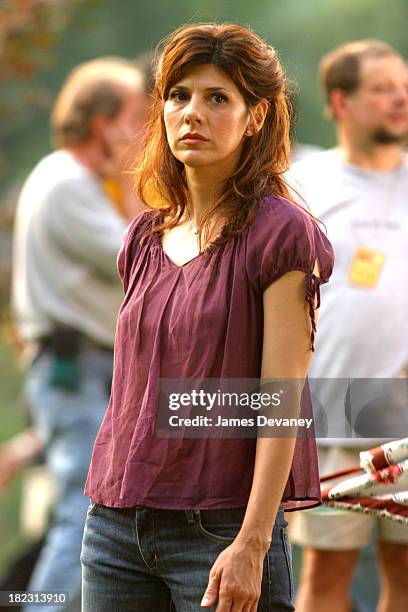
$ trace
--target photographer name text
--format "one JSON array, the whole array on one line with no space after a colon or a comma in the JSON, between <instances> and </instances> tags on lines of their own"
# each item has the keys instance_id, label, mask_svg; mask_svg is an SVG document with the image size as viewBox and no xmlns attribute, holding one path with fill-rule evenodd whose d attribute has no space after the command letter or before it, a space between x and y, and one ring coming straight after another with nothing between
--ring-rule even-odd
<instances>
[{"instance_id":1,"label":"photographer name text","mask_svg":"<svg viewBox=\"0 0 408 612\"><path fill-rule=\"evenodd\" d=\"M272 427L297 427L309 429L313 423L313 419L291 418L269 418L263 415L258 415L254 418L227 418L219 416L215 420L211 417L199 415L191 418L181 417L177 415L173 415L169 417L169 425L172 427L235 427L252 427L256 426L261 427L265 426Z\"/></svg>"}]
</instances>

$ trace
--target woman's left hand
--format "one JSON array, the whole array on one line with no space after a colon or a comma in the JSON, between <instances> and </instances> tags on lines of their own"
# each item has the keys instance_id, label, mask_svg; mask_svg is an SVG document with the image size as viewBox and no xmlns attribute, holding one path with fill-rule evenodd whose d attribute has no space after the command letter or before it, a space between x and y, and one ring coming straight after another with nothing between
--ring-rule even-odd
<instances>
[{"instance_id":1,"label":"woman's left hand","mask_svg":"<svg viewBox=\"0 0 408 612\"><path fill-rule=\"evenodd\" d=\"M216 612L256 612L258 601L260 597L263 567L266 550L260 547L256 548L241 541L238 538L219 555L211 569L207 588L201 603L202 607L211 607L218 601Z\"/></svg>"}]
</instances>

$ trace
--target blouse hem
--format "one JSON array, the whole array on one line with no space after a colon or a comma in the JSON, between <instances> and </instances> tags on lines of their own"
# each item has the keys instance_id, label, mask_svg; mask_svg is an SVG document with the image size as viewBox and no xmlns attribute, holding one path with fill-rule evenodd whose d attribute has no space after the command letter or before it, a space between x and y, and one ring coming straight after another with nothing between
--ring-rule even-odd
<instances>
[{"instance_id":1,"label":"blouse hem","mask_svg":"<svg viewBox=\"0 0 408 612\"><path fill-rule=\"evenodd\" d=\"M237 499L226 502L215 501L211 502L193 504L190 502L180 506L180 502L176 505L169 502L164 503L153 501L140 501L136 500L128 501L124 500L97 498L92 495L88 495L92 502L108 507L122 509L140 507L156 509L171 510L206 510L229 509L243 508L247 506L248 502L248 498ZM283 500L281 504L284 510L290 512L298 510L310 509L321 505L321 500L315 497L301 498L289 500Z\"/></svg>"}]
</instances>

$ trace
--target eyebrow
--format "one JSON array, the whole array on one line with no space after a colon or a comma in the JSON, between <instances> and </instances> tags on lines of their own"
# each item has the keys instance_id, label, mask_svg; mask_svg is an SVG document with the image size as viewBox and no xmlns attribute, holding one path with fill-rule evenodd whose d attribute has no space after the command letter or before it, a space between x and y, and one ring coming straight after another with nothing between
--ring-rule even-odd
<instances>
[{"instance_id":1,"label":"eyebrow","mask_svg":"<svg viewBox=\"0 0 408 612\"><path fill-rule=\"evenodd\" d=\"M378 78L377 78L371 82L373 83L371 83L373 86L386 84L386 85L393 84L393 82L392 78L388 75L380 76L378 74ZM408 79L403 81L404 86L408 85Z\"/></svg>"},{"instance_id":2,"label":"eyebrow","mask_svg":"<svg viewBox=\"0 0 408 612\"><path fill-rule=\"evenodd\" d=\"M217 87L209 87L205 88L205 91L208 92L219 91L223 91L228 92L229 90L221 86ZM190 88L186 86L182 85L179 85L175 84L169 89L173 89L176 88L182 90L188 91Z\"/></svg>"}]
</instances>

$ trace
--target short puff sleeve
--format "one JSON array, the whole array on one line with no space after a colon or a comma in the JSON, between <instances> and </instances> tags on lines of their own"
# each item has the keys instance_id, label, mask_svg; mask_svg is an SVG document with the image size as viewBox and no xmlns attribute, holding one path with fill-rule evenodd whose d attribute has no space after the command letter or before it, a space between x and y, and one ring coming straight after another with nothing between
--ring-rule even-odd
<instances>
[{"instance_id":1,"label":"short puff sleeve","mask_svg":"<svg viewBox=\"0 0 408 612\"><path fill-rule=\"evenodd\" d=\"M249 245L247 253L247 269L249 277L252 283L259 291L264 292L268 286L287 273L294 270L303 271L306 275L305 299L309 305L309 309L312 327L311 338L311 350L314 350L314 343L316 328L314 312L320 305L320 285L327 282L332 272L334 260L333 249L328 239L312 216L298 205L284 198L276 196L270 196L260 202L258 213L249 231ZM315 263L318 264L320 276L314 274Z\"/></svg>"},{"instance_id":2,"label":"short puff sleeve","mask_svg":"<svg viewBox=\"0 0 408 612\"><path fill-rule=\"evenodd\" d=\"M122 239L122 244L117 259L117 268L125 293L126 293L128 287L132 269L137 253L137 249L140 243L141 237L150 229L146 223L151 214L144 211L137 215L124 232Z\"/></svg>"}]
</instances>

